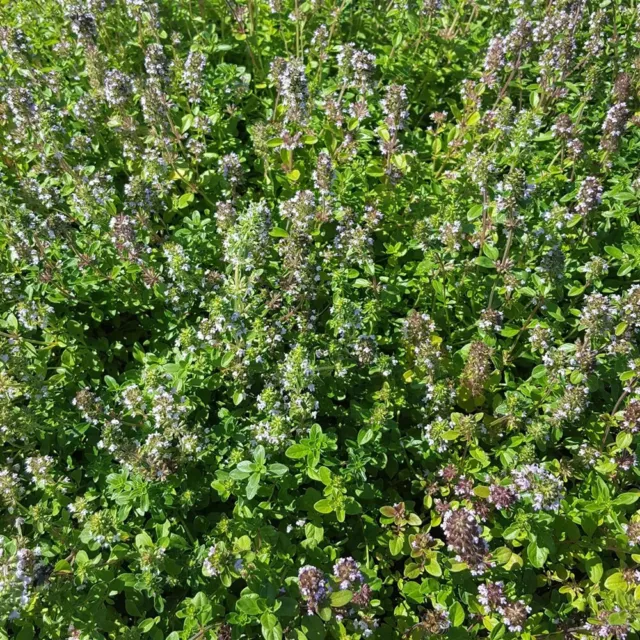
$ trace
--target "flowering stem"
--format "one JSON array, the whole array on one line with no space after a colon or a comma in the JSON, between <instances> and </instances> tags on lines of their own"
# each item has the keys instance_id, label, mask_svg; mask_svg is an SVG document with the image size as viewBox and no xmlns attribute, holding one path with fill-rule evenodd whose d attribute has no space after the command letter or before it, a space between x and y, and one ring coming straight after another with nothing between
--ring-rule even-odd
<instances>
[{"instance_id":1,"label":"flowering stem","mask_svg":"<svg viewBox=\"0 0 640 640\"><path fill-rule=\"evenodd\" d=\"M511 348L505 357L504 362L506 364L510 361L512 356L519 341L523 333L529 326L534 316L542 305L543 301L541 299L536 305L522 327L521 328L518 333Z\"/></svg>"},{"instance_id":2,"label":"flowering stem","mask_svg":"<svg viewBox=\"0 0 640 640\"><path fill-rule=\"evenodd\" d=\"M214 626L215 625L211 624L201 628L202 629L188 639L190 640L202 640L205 636L206 633L214 627Z\"/></svg>"},{"instance_id":3,"label":"flowering stem","mask_svg":"<svg viewBox=\"0 0 640 640\"><path fill-rule=\"evenodd\" d=\"M53 343L32 339L26 338L21 336L17 334L11 334L7 332L0 331L0 336L6 337L10 339L18 340L22 340L29 343L34 344L49 346L56 346L57 342Z\"/></svg>"},{"instance_id":4,"label":"flowering stem","mask_svg":"<svg viewBox=\"0 0 640 640\"><path fill-rule=\"evenodd\" d=\"M325 50L329 50L333 36L343 10L348 0L343 0L340 6L335 13L335 19L331 26L327 40ZM322 60L319 60L318 67L318 72L316 76L316 83L318 83L322 74Z\"/></svg>"},{"instance_id":5,"label":"flowering stem","mask_svg":"<svg viewBox=\"0 0 640 640\"><path fill-rule=\"evenodd\" d=\"M618 41L617 16L617 0L614 0L612 4L612 19L613 33L612 37L613 49L613 79L615 79L618 73Z\"/></svg>"},{"instance_id":6,"label":"flowering stem","mask_svg":"<svg viewBox=\"0 0 640 640\"><path fill-rule=\"evenodd\" d=\"M195 544L196 541L191 532L188 526L184 517L185 516L180 516L180 520L187 537L192 544Z\"/></svg>"},{"instance_id":7,"label":"flowering stem","mask_svg":"<svg viewBox=\"0 0 640 640\"><path fill-rule=\"evenodd\" d=\"M634 381L626 388L622 392L614 406L611 412L608 416L607 424L605 430L602 440L600 449L601 451L604 447L609 434L614 415L616 414L620 405L624 400L633 390Z\"/></svg>"},{"instance_id":8,"label":"flowering stem","mask_svg":"<svg viewBox=\"0 0 640 640\"><path fill-rule=\"evenodd\" d=\"M345 80L341 88L337 101L338 105L340 104L346 90L347 86L347 81Z\"/></svg>"},{"instance_id":9,"label":"flowering stem","mask_svg":"<svg viewBox=\"0 0 640 640\"><path fill-rule=\"evenodd\" d=\"M620 396L617 401L610 415L613 416L617 411L619 407L619 406L626 396L630 394L632 390L633 387L628 387Z\"/></svg>"},{"instance_id":10,"label":"flowering stem","mask_svg":"<svg viewBox=\"0 0 640 640\"><path fill-rule=\"evenodd\" d=\"M514 66L502 88L493 106L493 110L497 107L499 103L504 97L507 91L509 86L520 67L521 52L519 52Z\"/></svg>"},{"instance_id":11,"label":"flowering stem","mask_svg":"<svg viewBox=\"0 0 640 640\"><path fill-rule=\"evenodd\" d=\"M487 194L486 189L482 189L483 200L482 207L482 219L480 241L480 255L482 255L482 249L484 245L486 239L487 223Z\"/></svg>"},{"instance_id":12,"label":"flowering stem","mask_svg":"<svg viewBox=\"0 0 640 640\"><path fill-rule=\"evenodd\" d=\"M422 14L420 14L419 23L419 27L418 32L419 36L416 42L416 43L413 54L415 56L417 53L423 37L423 18Z\"/></svg>"},{"instance_id":13,"label":"flowering stem","mask_svg":"<svg viewBox=\"0 0 640 640\"><path fill-rule=\"evenodd\" d=\"M507 243L504 250L502 259L500 263L504 266L508 257L509 252L512 242L514 232L514 228L510 228ZM497 282L497 276L493 284L490 295L488 306L491 310Z\"/></svg>"},{"instance_id":14,"label":"flowering stem","mask_svg":"<svg viewBox=\"0 0 640 640\"><path fill-rule=\"evenodd\" d=\"M300 33L298 0L294 1L295 25L296 51L296 58L301 58L300 43Z\"/></svg>"},{"instance_id":15,"label":"flowering stem","mask_svg":"<svg viewBox=\"0 0 640 640\"><path fill-rule=\"evenodd\" d=\"M553 166L558 158L563 154L564 146L556 153L556 154L548 166L547 170L550 170ZM563 160L561 160L561 165L563 164Z\"/></svg>"}]
</instances>

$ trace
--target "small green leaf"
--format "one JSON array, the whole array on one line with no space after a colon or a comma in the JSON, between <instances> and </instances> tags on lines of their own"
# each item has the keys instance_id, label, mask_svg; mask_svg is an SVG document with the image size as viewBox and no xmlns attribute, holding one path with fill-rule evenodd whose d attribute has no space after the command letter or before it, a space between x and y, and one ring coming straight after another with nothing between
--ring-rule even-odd
<instances>
[{"instance_id":1,"label":"small green leaf","mask_svg":"<svg viewBox=\"0 0 640 640\"><path fill-rule=\"evenodd\" d=\"M586 287L585 285L581 285L579 286L573 285L568 292L569 297L574 297L579 295L583 293Z\"/></svg>"},{"instance_id":2,"label":"small green leaf","mask_svg":"<svg viewBox=\"0 0 640 640\"><path fill-rule=\"evenodd\" d=\"M625 449L631 445L633 441L633 436L628 432L619 432L616 437L616 446L621 449Z\"/></svg>"},{"instance_id":3,"label":"small green leaf","mask_svg":"<svg viewBox=\"0 0 640 640\"><path fill-rule=\"evenodd\" d=\"M340 590L332 592L330 598L330 602L332 607L342 607L349 603L353 597L353 592L349 590Z\"/></svg>"},{"instance_id":4,"label":"small green leaf","mask_svg":"<svg viewBox=\"0 0 640 640\"><path fill-rule=\"evenodd\" d=\"M605 588L614 591L627 591L628 587L628 584L621 572L616 572L607 577L604 584Z\"/></svg>"},{"instance_id":5,"label":"small green leaf","mask_svg":"<svg viewBox=\"0 0 640 640\"><path fill-rule=\"evenodd\" d=\"M385 172L381 164L375 162L371 162L367 167L365 171L366 174L373 177L379 177L384 176Z\"/></svg>"},{"instance_id":6,"label":"small green leaf","mask_svg":"<svg viewBox=\"0 0 640 640\"><path fill-rule=\"evenodd\" d=\"M234 549L239 552L247 552L251 550L251 540L249 536L243 535L236 540L234 544Z\"/></svg>"},{"instance_id":7,"label":"small green leaf","mask_svg":"<svg viewBox=\"0 0 640 640\"><path fill-rule=\"evenodd\" d=\"M583 216L579 214L576 214L571 218L567 224L568 228L572 228L582 221L583 221Z\"/></svg>"},{"instance_id":8,"label":"small green leaf","mask_svg":"<svg viewBox=\"0 0 640 640\"><path fill-rule=\"evenodd\" d=\"M478 265L482 267L490 269L494 269L495 267L495 263L487 257L485 256L480 256L476 258L474 262Z\"/></svg>"},{"instance_id":9,"label":"small green leaf","mask_svg":"<svg viewBox=\"0 0 640 640\"><path fill-rule=\"evenodd\" d=\"M182 117L181 128L181 133L184 133L189 130L193 123L194 119L194 118L193 114L189 113L190 114L186 114Z\"/></svg>"},{"instance_id":10,"label":"small green leaf","mask_svg":"<svg viewBox=\"0 0 640 640\"><path fill-rule=\"evenodd\" d=\"M550 551L546 548L538 546L537 542L531 541L527 548L527 556L532 566L536 568L542 568L546 561Z\"/></svg>"},{"instance_id":11,"label":"small green leaf","mask_svg":"<svg viewBox=\"0 0 640 640\"><path fill-rule=\"evenodd\" d=\"M617 505L630 505L635 503L640 497L640 492L635 491L633 492L629 492L621 494L614 499L613 504Z\"/></svg>"},{"instance_id":12,"label":"small green leaf","mask_svg":"<svg viewBox=\"0 0 640 640\"><path fill-rule=\"evenodd\" d=\"M422 567L417 563L414 562L405 564L404 572L404 576L411 579L419 576L422 572Z\"/></svg>"},{"instance_id":13,"label":"small green leaf","mask_svg":"<svg viewBox=\"0 0 640 640\"><path fill-rule=\"evenodd\" d=\"M153 547L153 541L149 534L144 531L135 536L135 544L138 549L142 549L146 547Z\"/></svg>"},{"instance_id":14,"label":"small green leaf","mask_svg":"<svg viewBox=\"0 0 640 640\"><path fill-rule=\"evenodd\" d=\"M331 620L332 616L333 615L330 607L329 606L325 606L325 607L320 608L318 612L319 617L325 622L329 622Z\"/></svg>"},{"instance_id":15,"label":"small green leaf","mask_svg":"<svg viewBox=\"0 0 640 640\"><path fill-rule=\"evenodd\" d=\"M602 577L603 573L603 564L599 556L595 556L590 558L585 561L585 567L588 575L591 581L595 584L599 582Z\"/></svg>"},{"instance_id":16,"label":"small green leaf","mask_svg":"<svg viewBox=\"0 0 640 640\"><path fill-rule=\"evenodd\" d=\"M278 623L278 619L273 613L269 612L265 612L261 617L261 623L262 627L267 629L271 629L275 628Z\"/></svg>"},{"instance_id":17,"label":"small green leaf","mask_svg":"<svg viewBox=\"0 0 640 640\"><path fill-rule=\"evenodd\" d=\"M16 636L16 640L32 640L34 637L34 628L30 625L25 626L21 629Z\"/></svg>"},{"instance_id":18,"label":"small green leaf","mask_svg":"<svg viewBox=\"0 0 640 640\"><path fill-rule=\"evenodd\" d=\"M467 220L471 221L478 218L482 215L483 209L483 204L478 204L472 206L467 213Z\"/></svg>"},{"instance_id":19,"label":"small green leaf","mask_svg":"<svg viewBox=\"0 0 640 640\"><path fill-rule=\"evenodd\" d=\"M613 613L608 616L607 620L609 624L614 625L622 625L626 624L628 619L626 613L622 611Z\"/></svg>"},{"instance_id":20,"label":"small green leaf","mask_svg":"<svg viewBox=\"0 0 640 640\"><path fill-rule=\"evenodd\" d=\"M402 533L393 536L389 541L389 548L392 555L399 555L402 551L404 544L404 535Z\"/></svg>"},{"instance_id":21,"label":"small green leaf","mask_svg":"<svg viewBox=\"0 0 640 640\"><path fill-rule=\"evenodd\" d=\"M402 590L403 595L408 599L416 602L421 603L424 601L424 596L422 593L421 587L419 583L413 581L409 581L404 583Z\"/></svg>"},{"instance_id":22,"label":"small green leaf","mask_svg":"<svg viewBox=\"0 0 640 640\"><path fill-rule=\"evenodd\" d=\"M333 507L330 501L326 499L321 499L314 504L314 509L320 513L324 514L328 514L333 511Z\"/></svg>"},{"instance_id":23,"label":"small green leaf","mask_svg":"<svg viewBox=\"0 0 640 640\"><path fill-rule=\"evenodd\" d=\"M605 252L617 259L621 260L625 257L625 253L618 248L613 246L605 246Z\"/></svg>"},{"instance_id":24,"label":"small green leaf","mask_svg":"<svg viewBox=\"0 0 640 640\"><path fill-rule=\"evenodd\" d=\"M373 429L362 429L358 432L357 441L359 445L363 445L369 442L373 438L374 434Z\"/></svg>"},{"instance_id":25,"label":"small green leaf","mask_svg":"<svg viewBox=\"0 0 640 640\"><path fill-rule=\"evenodd\" d=\"M235 480L243 480L249 477L253 470L253 466L249 461L244 461L239 464L237 468L232 470L229 474L230 477Z\"/></svg>"},{"instance_id":26,"label":"small green leaf","mask_svg":"<svg viewBox=\"0 0 640 640\"><path fill-rule=\"evenodd\" d=\"M64 559L57 562L54 567L54 572L58 573L59 572L67 573L72 571L72 568L70 564L67 560Z\"/></svg>"},{"instance_id":27,"label":"small green leaf","mask_svg":"<svg viewBox=\"0 0 640 640\"><path fill-rule=\"evenodd\" d=\"M120 388L116 380L112 377L108 375L105 375L104 379L107 386L111 391L116 391Z\"/></svg>"},{"instance_id":28,"label":"small green leaf","mask_svg":"<svg viewBox=\"0 0 640 640\"><path fill-rule=\"evenodd\" d=\"M274 613L270 612L266 612L260 617L262 633L264 640L281 640L282 636L282 629L278 620Z\"/></svg>"},{"instance_id":29,"label":"small green leaf","mask_svg":"<svg viewBox=\"0 0 640 640\"><path fill-rule=\"evenodd\" d=\"M434 556L429 563L425 565L426 571L431 575L435 577L440 577L442 574L442 569L437 559L437 556Z\"/></svg>"},{"instance_id":30,"label":"small green leaf","mask_svg":"<svg viewBox=\"0 0 640 640\"><path fill-rule=\"evenodd\" d=\"M273 237L285 238L289 238L289 234L285 229L278 227L274 227L269 231L269 235Z\"/></svg>"},{"instance_id":31,"label":"small green leaf","mask_svg":"<svg viewBox=\"0 0 640 640\"><path fill-rule=\"evenodd\" d=\"M247 484L246 495L248 499L253 499L257 493L260 483L260 476L257 472L251 475Z\"/></svg>"},{"instance_id":32,"label":"small green leaf","mask_svg":"<svg viewBox=\"0 0 640 640\"><path fill-rule=\"evenodd\" d=\"M462 605L458 602L454 602L452 606L449 609L449 618L453 627L457 627L462 625L464 621L465 617L465 613Z\"/></svg>"},{"instance_id":33,"label":"small green leaf","mask_svg":"<svg viewBox=\"0 0 640 640\"><path fill-rule=\"evenodd\" d=\"M490 490L488 486L484 486L480 485L481 486L476 486L473 491L476 496L483 498L488 498L490 494Z\"/></svg>"},{"instance_id":34,"label":"small green leaf","mask_svg":"<svg viewBox=\"0 0 640 640\"><path fill-rule=\"evenodd\" d=\"M194 199L194 193L184 193L179 197L177 204L177 209L183 209L187 207Z\"/></svg>"},{"instance_id":35,"label":"small green leaf","mask_svg":"<svg viewBox=\"0 0 640 640\"><path fill-rule=\"evenodd\" d=\"M141 621L138 627L143 633L147 633L148 632L154 627L155 623L155 619L153 618L148 618L142 621Z\"/></svg>"},{"instance_id":36,"label":"small green leaf","mask_svg":"<svg viewBox=\"0 0 640 640\"><path fill-rule=\"evenodd\" d=\"M281 477L288 473L289 469L286 465L279 463L270 464L268 469L270 474L279 477Z\"/></svg>"},{"instance_id":37,"label":"small green leaf","mask_svg":"<svg viewBox=\"0 0 640 640\"><path fill-rule=\"evenodd\" d=\"M622 335L626 330L628 326L628 322L621 322L616 326L615 331L615 335L618 336Z\"/></svg>"},{"instance_id":38,"label":"small green leaf","mask_svg":"<svg viewBox=\"0 0 640 640\"><path fill-rule=\"evenodd\" d=\"M495 247L491 245L485 243L482 248L484 255L492 261L492 265L499 257L499 250Z\"/></svg>"},{"instance_id":39,"label":"small green leaf","mask_svg":"<svg viewBox=\"0 0 640 640\"><path fill-rule=\"evenodd\" d=\"M299 459L305 457L309 453L309 449L306 445L300 444L292 444L285 452L286 457L293 459Z\"/></svg>"},{"instance_id":40,"label":"small green leaf","mask_svg":"<svg viewBox=\"0 0 640 640\"><path fill-rule=\"evenodd\" d=\"M331 471L326 467L321 467L318 471L318 475L321 482L326 486L330 486L332 482L332 478Z\"/></svg>"},{"instance_id":41,"label":"small green leaf","mask_svg":"<svg viewBox=\"0 0 640 640\"><path fill-rule=\"evenodd\" d=\"M221 360L221 367L225 368L226 367L233 361L235 354L230 351L225 353Z\"/></svg>"}]
</instances>

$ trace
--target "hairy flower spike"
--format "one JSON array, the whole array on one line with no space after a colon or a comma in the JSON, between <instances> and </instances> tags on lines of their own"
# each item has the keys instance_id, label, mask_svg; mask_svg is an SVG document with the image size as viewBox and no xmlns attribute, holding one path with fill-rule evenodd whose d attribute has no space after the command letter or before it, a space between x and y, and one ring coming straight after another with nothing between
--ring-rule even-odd
<instances>
[{"instance_id":1,"label":"hairy flower spike","mask_svg":"<svg viewBox=\"0 0 640 640\"><path fill-rule=\"evenodd\" d=\"M473 395L480 395L482 392L491 372L491 357L493 350L485 342L475 341L470 347L466 365L462 374L462 379L463 383Z\"/></svg>"},{"instance_id":2,"label":"hairy flower spike","mask_svg":"<svg viewBox=\"0 0 640 640\"><path fill-rule=\"evenodd\" d=\"M504 584L501 582L490 582L478 586L478 601L486 607L490 611L496 611L500 607L507 603L503 590Z\"/></svg>"},{"instance_id":3,"label":"hairy flower spike","mask_svg":"<svg viewBox=\"0 0 640 640\"><path fill-rule=\"evenodd\" d=\"M320 605L330 592L330 588L322 571L312 565L307 565L300 568L298 575L298 581L300 592L307 603L309 615L317 613Z\"/></svg>"},{"instance_id":4,"label":"hairy flower spike","mask_svg":"<svg viewBox=\"0 0 640 640\"><path fill-rule=\"evenodd\" d=\"M482 528L477 522L475 512L462 507L446 510L441 524L444 530L448 548L456 554L456 560L467 564L474 575L483 574L490 565L488 544L482 537Z\"/></svg>"},{"instance_id":5,"label":"hairy flower spike","mask_svg":"<svg viewBox=\"0 0 640 640\"><path fill-rule=\"evenodd\" d=\"M357 49L353 43L350 43L345 45L341 45L336 59L338 66L341 78L345 86L353 87L361 93L366 95L371 92L371 84L372 78L375 68L376 57L364 50Z\"/></svg>"},{"instance_id":6,"label":"hairy flower spike","mask_svg":"<svg viewBox=\"0 0 640 640\"><path fill-rule=\"evenodd\" d=\"M336 175L330 154L325 149L318 154L318 157L315 170L313 174L314 184L316 188L322 196L327 196L331 194L332 188Z\"/></svg>"},{"instance_id":7,"label":"hairy flower spike","mask_svg":"<svg viewBox=\"0 0 640 640\"><path fill-rule=\"evenodd\" d=\"M485 59L483 81L490 88L494 88L498 82L497 73L505 66L505 40L500 36L496 36L490 40Z\"/></svg>"},{"instance_id":8,"label":"hairy flower spike","mask_svg":"<svg viewBox=\"0 0 640 640\"><path fill-rule=\"evenodd\" d=\"M364 579L358 565L354 559L350 557L339 559L333 567L333 573L337 580L341 589L353 589L357 584L362 583Z\"/></svg>"},{"instance_id":9,"label":"hairy flower spike","mask_svg":"<svg viewBox=\"0 0 640 640\"><path fill-rule=\"evenodd\" d=\"M385 97L380 104L385 115L384 121L388 129L393 134L402 129L408 117L409 113L407 109L408 103L405 85L390 85L386 88Z\"/></svg>"},{"instance_id":10,"label":"hairy flower spike","mask_svg":"<svg viewBox=\"0 0 640 640\"><path fill-rule=\"evenodd\" d=\"M610 153L616 152L620 145L622 136L629 118L629 110L625 102L618 102L609 109L602 126L602 135L600 143L600 148Z\"/></svg>"},{"instance_id":11,"label":"hairy flower spike","mask_svg":"<svg viewBox=\"0 0 640 640\"><path fill-rule=\"evenodd\" d=\"M107 103L112 107L124 106L133 93L133 84L130 77L116 69L107 72L105 77L104 92Z\"/></svg>"},{"instance_id":12,"label":"hairy flower spike","mask_svg":"<svg viewBox=\"0 0 640 640\"><path fill-rule=\"evenodd\" d=\"M188 55L184 67L184 71L182 77L182 81L188 93L191 100L197 103L201 101L201 94L203 87L203 75L207 60L206 55L199 51L195 50L191 50Z\"/></svg>"},{"instance_id":13,"label":"hairy flower spike","mask_svg":"<svg viewBox=\"0 0 640 640\"><path fill-rule=\"evenodd\" d=\"M432 610L427 611L420 625L424 629L430 634L438 636L442 635L451 625L448 612L443 606L436 604Z\"/></svg>"},{"instance_id":14,"label":"hairy flower spike","mask_svg":"<svg viewBox=\"0 0 640 640\"><path fill-rule=\"evenodd\" d=\"M305 123L309 109L309 90L304 66L298 59L286 60L282 58L276 58L271 65L271 76L276 86L278 93L285 108L285 122Z\"/></svg>"},{"instance_id":15,"label":"hairy flower spike","mask_svg":"<svg viewBox=\"0 0 640 640\"><path fill-rule=\"evenodd\" d=\"M539 464L528 464L519 469L512 472L512 478L519 493L518 498L531 500L534 511L546 510L554 512L560 510L560 503L564 496L564 487L562 481Z\"/></svg>"},{"instance_id":16,"label":"hairy flower spike","mask_svg":"<svg viewBox=\"0 0 640 640\"><path fill-rule=\"evenodd\" d=\"M583 217L585 217L596 208L602 200L603 189L597 178L590 176L584 179L581 184L577 196L577 200L575 208L576 212Z\"/></svg>"},{"instance_id":17,"label":"hairy flower spike","mask_svg":"<svg viewBox=\"0 0 640 640\"><path fill-rule=\"evenodd\" d=\"M526 605L521 601L514 601L503 605L498 608L504 623L511 632L519 632L523 631L524 626L528 618L528 615L531 611L531 607Z\"/></svg>"}]
</instances>

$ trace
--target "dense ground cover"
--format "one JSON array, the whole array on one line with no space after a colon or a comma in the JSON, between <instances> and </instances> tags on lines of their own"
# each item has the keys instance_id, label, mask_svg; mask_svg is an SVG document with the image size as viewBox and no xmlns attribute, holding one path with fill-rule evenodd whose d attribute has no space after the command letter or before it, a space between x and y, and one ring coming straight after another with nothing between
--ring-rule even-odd
<instances>
[{"instance_id":1,"label":"dense ground cover","mask_svg":"<svg viewBox=\"0 0 640 640\"><path fill-rule=\"evenodd\" d=\"M638 88L640 84L640 14L634 2L371 0L0 0L0 485L0 638L159 640L375 638L633 638L640 629L639 382L640 274Z\"/></svg>"}]
</instances>

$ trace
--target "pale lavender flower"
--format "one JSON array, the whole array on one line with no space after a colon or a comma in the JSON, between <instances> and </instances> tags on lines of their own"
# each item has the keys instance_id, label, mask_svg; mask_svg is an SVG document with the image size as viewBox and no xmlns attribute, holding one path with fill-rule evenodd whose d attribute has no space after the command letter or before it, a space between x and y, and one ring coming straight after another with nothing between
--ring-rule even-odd
<instances>
[{"instance_id":1,"label":"pale lavender flower","mask_svg":"<svg viewBox=\"0 0 640 640\"><path fill-rule=\"evenodd\" d=\"M300 568L298 575L298 580L300 592L306 601L309 615L317 613L320 604L323 600L330 592L330 588L326 579L322 571L311 565L307 565Z\"/></svg>"},{"instance_id":2,"label":"pale lavender flower","mask_svg":"<svg viewBox=\"0 0 640 640\"><path fill-rule=\"evenodd\" d=\"M539 464L528 464L512 472L512 477L519 493L518 498L531 500L534 510L538 510L559 511L561 501L564 497L564 487L562 481Z\"/></svg>"},{"instance_id":3,"label":"pale lavender flower","mask_svg":"<svg viewBox=\"0 0 640 640\"><path fill-rule=\"evenodd\" d=\"M364 580L363 576L359 569L358 563L351 557L338 559L333 568L333 573L339 583L340 589L351 589L359 583L362 583Z\"/></svg>"}]
</instances>

